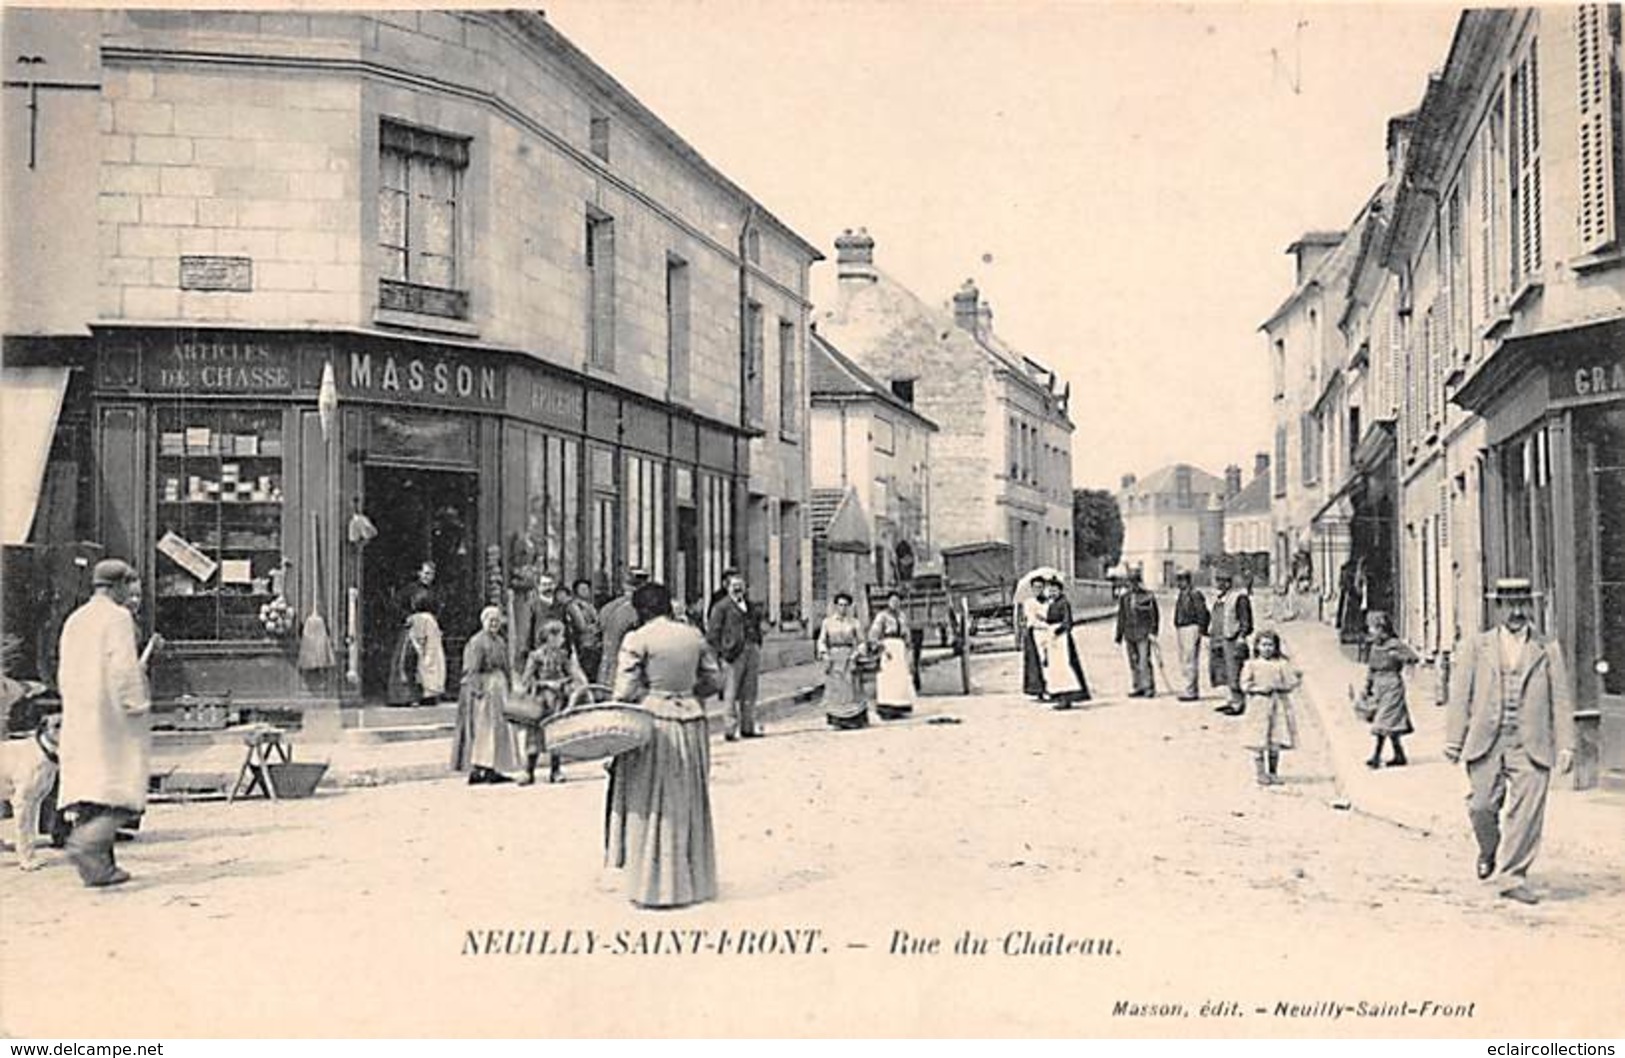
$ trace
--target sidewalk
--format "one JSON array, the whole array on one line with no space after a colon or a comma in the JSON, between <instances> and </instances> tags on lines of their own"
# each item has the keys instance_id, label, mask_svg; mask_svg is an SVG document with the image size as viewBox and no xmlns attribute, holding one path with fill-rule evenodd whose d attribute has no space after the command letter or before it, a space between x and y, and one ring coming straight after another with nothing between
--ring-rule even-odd
<instances>
[{"instance_id":1,"label":"sidewalk","mask_svg":"<svg viewBox=\"0 0 1625 1058\"><path fill-rule=\"evenodd\" d=\"M326 761L329 766L321 787L361 787L449 778L450 735L386 742L304 742L296 732L290 736L295 761ZM222 738L210 744L187 745L180 741L160 741L154 745L150 767L152 774L164 777L163 794L177 800L223 796L237 775L246 751L240 742ZM759 715L764 722L782 717L822 697L823 665L810 662L761 673L758 705Z\"/></svg>"},{"instance_id":2,"label":"sidewalk","mask_svg":"<svg viewBox=\"0 0 1625 1058\"><path fill-rule=\"evenodd\" d=\"M1365 764L1375 743L1366 724L1354 716L1348 689L1364 686L1365 668L1356 661L1353 648L1339 645L1335 629L1307 618L1278 624L1287 652L1305 675L1299 701L1316 711L1327 737L1340 797L1361 812L1428 833L1470 833L1465 804L1467 781L1463 766L1449 764L1442 756L1446 708L1436 704L1437 670L1429 664L1407 670L1407 698L1416 732L1404 739L1409 766L1371 770ZM1625 871L1625 797L1609 790L1574 791L1570 776L1554 776L1547 810L1546 851Z\"/></svg>"}]
</instances>

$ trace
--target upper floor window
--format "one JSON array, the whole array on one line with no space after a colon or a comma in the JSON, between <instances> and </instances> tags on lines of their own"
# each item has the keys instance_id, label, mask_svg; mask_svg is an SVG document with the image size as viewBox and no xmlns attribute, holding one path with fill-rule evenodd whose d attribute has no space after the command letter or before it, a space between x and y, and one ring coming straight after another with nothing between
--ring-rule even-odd
<instances>
[{"instance_id":1,"label":"upper floor window","mask_svg":"<svg viewBox=\"0 0 1625 1058\"><path fill-rule=\"evenodd\" d=\"M384 121L380 131L380 175L378 195L378 219L380 259L380 305L384 308L455 318L467 318L468 296L462 285L459 252L462 179L469 163L469 140Z\"/></svg>"},{"instance_id":2,"label":"upper floor window","mask_svg":"<svg viewBox=\"0 0 1625 1058\"><path fill-rule=\"evenodd\" d=\"M668 386L670 397L676 401L689 397L691 315L690 308L690 279L687 261L668 255L666 271L666 297Z\"/></svg>"},{"instance_id":3,"label":"upper floor window","mask_svg":"<svg viewBox=\"0 0 1625 1058\"><path fill-rule=\"evenodd\" d=\"M1513 72L1509 90L1511 110L1508 186L1510 194L1510 240L1509 273L1514 289L1540 271L1541 257L1540 109L1536 42L1531 41L1528 51Z\"/></svg>"},{"instance_id":4,"label":"upper floor window","mask_svg":"<svg viewBox=\"0 0 1625 1058\"><path fill-rule=\"evenodd\" d=\"M895 450L895 427L891 421L881 416L877 415L874 420L873 433L874 446L876 451L882 454L893 454Z\"/></svg>"},{"instance_id":5,"label":"upper floor window","mask_svg":"<svg viewBox=\"0 0 1625 1058\"><path fill-rule=\"evenodd\" d=\"M598 158L606 162L610 160L610 120L607 116L595 115L590 118L589 135L589 144L591 153Z\"/></svg>"},{"instance_id":6,"label":"upper floor window","mask_svg":"<svg viewBox=\"0 0 1625 1058\"><path fill-rule=\"evenodd\" d=\"M890 387L893 394L907 405L912 406L914 402L914 389L915 379L910 379L893 378L890 383Z\"/></svg>"},{"instance_id":7,"label":"upper floor window","mask_svg":"<svg viewBox=\"0 0 1625 1058\"><path fill-rule=\"evenodd\" d=\"M765 341L763 307L755 302L749 302L745 313L746 399L747 424L761 427L764 413L765 391L764 346Z\"/></svg>"},{"instance_id":8,"label":"upper floor window","mask_svg":"<svg viewBox=\"0 0 1625 1058\"><path fill-rule=\"evenodd\" d=\"M589 211L585 223L584 257L587 273L587 291L588 359L593 366L613 369L615 362L615 273L614 230L612 217L595 211Z\"/></svg>"},{"instance_id":9,"label":"upper floor window","mask_svg":"<svg viewBox=\"0 0 1625 1058\"><path fill-rule=\"evenodd\" d=\"M1618 115L1620 105L1618 68L1621 38L1621 11L1618 4L1583 4L1576 9L1576 21L1580 188L1578 218L1581 253L1595 253L1618 243L1620 158Z\"/></svg>"},{"instance_id":10,"label":"upper floor window","mask_svg":"<svg viewBox=\"0 0 1625 1058\"><path fill-rule=\"evenodd\" d=\"M796 433L799 423L799 396L797 372L796 340L794 323L781 319L778 326L779 348L780 415L780 436L793 437Z\"/></svg>"}]
</instances>

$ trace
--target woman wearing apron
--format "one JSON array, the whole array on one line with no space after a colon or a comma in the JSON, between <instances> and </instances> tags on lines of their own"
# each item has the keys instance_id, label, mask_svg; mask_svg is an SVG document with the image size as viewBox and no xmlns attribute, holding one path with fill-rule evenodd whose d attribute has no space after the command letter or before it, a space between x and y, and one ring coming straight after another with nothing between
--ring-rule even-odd
<instances>
[{"instance_id":1,"label":"woman wearing apron","mask_svg":"<svg viewBox=\"0 0 1625 1058\"><path fill-rule=\"evenodd\" d=\"M899 719L911 714L914 702L914 692L908 645L909 631L900 593L893 591L888 595L886 609L877 614L871 626L870 638L878 642L882 650L882 658L876 682L876 711L882 720Z\"/></svg>"},{"instance_id":2,"label":"woman wearing apron","mask_svg":"<svg viewBox=\"0 0 1625 1058\"><path fill-rule=\"evenodd\" d=\"M830 726L843 730L867 727L868 712L862 676L853 665L863 640L862 627L852 613L853 596L845 592L838 592L834 598L835 612L825 617L821 625L815 648L815 657L824 661L826 717Z\"/></svg>"},{"instance_id":3,"label":"woman wearing apron","mask_svg":"<svg viewBox=\"0 0 1625 1058\"><path fill-rule=\"evenodd\" d=\"M1073 613L1059 580L1048 580L1045 585L1044 634L1047 639L1044 651L1044 683L1049 698L1057 710L1072 709L1077 702L1087 700L1091 697L1076 646L1072 636Z\"/></svg>"}]
</instances>

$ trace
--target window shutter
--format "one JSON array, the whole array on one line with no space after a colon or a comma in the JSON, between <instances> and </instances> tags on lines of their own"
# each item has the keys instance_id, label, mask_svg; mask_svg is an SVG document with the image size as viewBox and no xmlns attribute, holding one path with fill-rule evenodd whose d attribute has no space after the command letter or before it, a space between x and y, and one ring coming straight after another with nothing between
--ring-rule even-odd
<instances>
[{"instance_id":1,"label":"window shutter","mask_svg":"<svg viewBox=\"0 0 1625 1058\"><path fill-rule=\"evenodd\" d=\"M1479 300L1483 314L1483 322L1487 325L1494 314L1493 263L1495 250L1494 235L1494 192L1492 139L1493 134L1487 124L1481 139L1479 166L1479 188L1481 252L1479 256Z\"/></svg>"},{"instance_id":2,"label":"window shutter","mask_svg":"<svg viewBox=\"0 0 1625 1058\"><path fill-rule=\"evenodd\" d=\"M1613 117L1614 108L1611 57L1617 12L1601 4L1586 4L1577 9L1576 37L1578 46L1578 98L1580 194L1579 219L1580 251L1591 254L1616 241L1615 160Z\"/></svg>"},{"instance_id":3,"label":"window shutter","mask_svg":"<svg viewBox=\"0 0 1625 1058\"><path fill-rule=\"evenodd\" d=\"M1539 271L1541 261L1538 73L1536 43L1532 42L1528 53L1514 75L1513 92L1514 124L1511 158L1517 198L1517 216L1511 218L1516 240L1511 266L1515 280L1527 279Z\"/></svg>"}]
</instances>

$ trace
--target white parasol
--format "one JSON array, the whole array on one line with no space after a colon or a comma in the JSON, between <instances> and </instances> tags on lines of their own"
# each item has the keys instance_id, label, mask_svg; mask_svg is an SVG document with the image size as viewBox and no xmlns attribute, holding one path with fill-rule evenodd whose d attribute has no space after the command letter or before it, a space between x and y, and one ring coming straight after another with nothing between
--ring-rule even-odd
<instances>
[{"instance_id":1,"label":"white parasol","mask_svg":"<svg viewBox=\"0 0 1625 1058\"><path fill-rule=\"evenodd\" d=\"M1023 575L1018 581L1014 590L1015 597L1019 599L1025 594L1033 594L1033 582L1041 578L1047 580L1060 581L1064 584L1067 578L1062 572L1052 567L1038 567Z\"/></svg>"}]
</instances>

